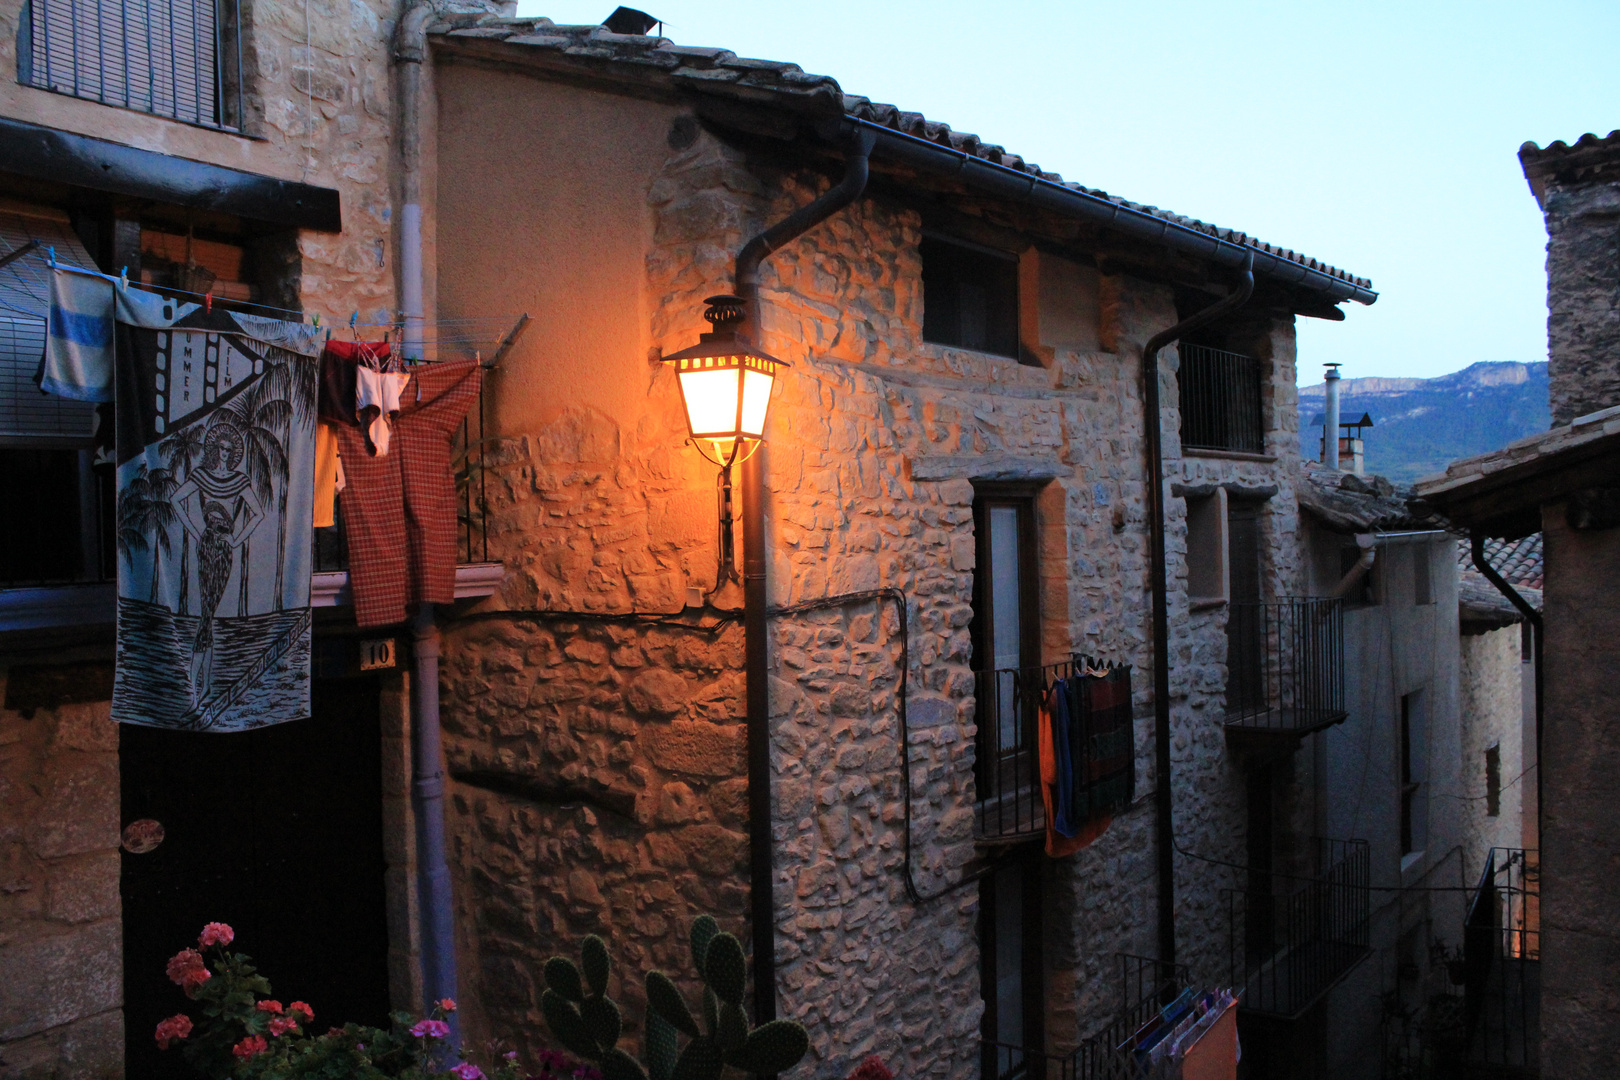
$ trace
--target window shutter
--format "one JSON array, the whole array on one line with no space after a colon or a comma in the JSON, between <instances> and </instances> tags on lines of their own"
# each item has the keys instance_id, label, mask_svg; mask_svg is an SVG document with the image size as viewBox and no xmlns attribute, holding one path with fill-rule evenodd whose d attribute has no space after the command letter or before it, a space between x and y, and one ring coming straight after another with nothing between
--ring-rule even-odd
<instances>
[{"instance_id":1,"label":"window shutter","mask_svg":"<svg viewBox=\"0 0 1620 1080\"><path fill-rule=\"evenodd\" d=\"M46 321L49 309L49 269L44 260L30 254L0 268L0 445L23 446L92 447L95 404L65 399L41 392L33 380L43 354ZM43 247L54 247L58 262L92 269L96 266L66 220L58 216L38 216L0 209L0 254L8 253L36 238Z\"/></svg>"}]
</instances>

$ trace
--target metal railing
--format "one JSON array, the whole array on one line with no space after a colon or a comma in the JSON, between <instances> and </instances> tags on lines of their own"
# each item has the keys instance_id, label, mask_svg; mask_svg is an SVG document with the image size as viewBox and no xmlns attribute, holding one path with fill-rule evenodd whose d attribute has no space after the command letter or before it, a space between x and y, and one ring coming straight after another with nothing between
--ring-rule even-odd
<instances>
[{"instance_id":1,"label":"metal railing","mask_svg":"<svg viewBox=\"0 0 1620 1080\"><path fill-rule=\"evenodd\" d=\"M1040 770L1039 723L1041 709L1055 683L1065 681L1070 692L1067 716L1052 716L1053 750L1059 778L1057 813L1067 810L1066 823L1075 827L1128 805L1134 794L1134 741L1129 666L1105 666L1078 655L1069 661L1032 668L983 670L975 673L977 721L975 835L980 841L1017 841L1043 835L1047 825Z\"/></svg>"},{"instance_id":2,"label":"metal railing","mask_svg":"<svg viewBox=\"0 0 1620 1080\"><path fill-rule=\"evenodd\" d=\"M27 0L19 32L18 79L22 84L209 127L230 130L241 129L242 65L239 0Z\"/></svg>"},{"instance_id":3,"label":"metal railing","mask_svg":"<svg viewBox=\"0 0 1620 1080\"><path fill-rule=\"evenodd\" d=\"M1225 723L1231 731L1298 735L1344 720L1343 601L1337 598L1286 598L1274 601L1231 603L1227 628L1228 649Z\"/></svg>"},{"instance_id":4,"label":"metal railing","mask_svg":"<svg viewBox=\"0 0 1620 1080\"><path fill-rule=\"evenodd\" d=\"M1533 849L1492 848L1467 911L1464 930L1464 1009L1467 1053L1470 1063L1539 1069L1540 1022L1539 853Z\"/></svg>"},{"instance_id":5,"label":"metal railing","mask_svg":"<svg viewBox=\"0 0 1620 1080\"><path fill-rule=\"evenodd\" d=\"M1178 346L1180 361L1178 381L1180 391L1181 439L1182 447L1260 453L1265 449L1261 389L1261 362L1255 357L1184 342Z\"/></svg>"},{"instance_id":6,"label":"metal railing","mask_svg":"<svg viewBox=\"0 0 1620 1080\"><path fill-rule=\"evenodd\" d=\"M1296 1019L1369 953L1370 863L1367 841L1315 839L1314 876L1303 880L1281 874L1250 872L1250 888L1221 891L1228 910L1228 951L1232 986L1242 988L1240 1007L1246 1011L1286 1019Z\"/></svg>"},{"instance_id":7,"label":"metal railing","mask_svg":"<svg viewBox=\"0 0 1620 1080\"><path fill-rule=\"evenodd\" d=\"M1114 1018L1068 1053L1051 1053L1006 1043L981 1043L982 1072L985 1080L1135 1080L1142 1076L1129 1054L1117 1049L1189 982L1189 969L1183 965L1168 965L1149 958L1120 953L1120 996Z\"/></svg>"}]
</instances>

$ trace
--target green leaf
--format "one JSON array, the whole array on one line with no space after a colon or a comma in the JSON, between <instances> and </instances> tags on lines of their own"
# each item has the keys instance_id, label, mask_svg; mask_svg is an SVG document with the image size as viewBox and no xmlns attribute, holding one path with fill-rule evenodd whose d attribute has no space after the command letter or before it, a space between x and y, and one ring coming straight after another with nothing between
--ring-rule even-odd
<instances>
[{"instance_id":1,"label":"green leaf","mask_svg":"<svg viewBox=\"0 0 1620 1080\"><path fill-rule=\"evenodd\" d=\"M614 1002L604 997L590 997L580 1004L579 1009L586 1031L599 1047L606 1049L615 1046L619 1038L622 1025L620 1011Z\"/></svg>"},{"instance_id":2,"label":"green leaf","mask_svg":"<svg viewBox=\"0 0 1620 1080\"><path fill-rule=\"evenodd\" d=\"M746 1015L740 1005L725 1002L720 1005L718 1029L716 1035L716 1040L724 1052L731 1053L741 1048L750 1032L749 1023Z\"/></svg>"},{"instance_id":3,"label":"green leaf","mask_svg":"<svg viewBox=\"0 0 1620 1080\"><path fill-rule=\"evenodd\" d=\"M594 934L589 934L579 945L580 961L585 970L585 983L598 998L607 992L608 970L609 965L607 944Z\"/></svg>"},{"instance_id":4,"label":"green leaf","mask_svg":"<svg viewBox=\"0 0 1620 1080\"><path fill-rule=\"evenodd\" d=\"M651 1080L671 1080L678 1055L677 1029L656 1011L649 1011L646 1018L643 1053Z\"/></svg>"},{"instance_id":5,"label":"green leaf","mask_svg":"<svg viewBox=\"0 0 1620 1080\"><path fill-rule=\"evenodd\" d=\"M560 956L554 956L546 961L544 968L544 977L547 986L570 1001L578 1002L583 1000L581 977L578 969L571 960Z\"/></svg>"},{"instance_id":6,"label":"green leaf","mask_svg":"<svg viewBox=\"0 0 1620 1080\"><path fill-rule=\"evenodd\" d=\"M542 992L541 1004L543 1016L552 1033L564 1047L576 1055L594 1060L601 1059L602 1050L591 1038L578 1008L557 992L548 989Z\"/></svg>"},{"instance_id":7,"label":"green leaf","mask_svg":"<svg viewBox=\"0 0 1620 1080\"><path fill-rule=\"evenodd\" d=\"M734 1067L759 1076L769 1076L788 1071L802 1059L809 1047L808 1035L803 1026L794 1021L779 1018L761 1026L750 1033L741 1049L726 1056L726 1062Z\"/></svg>"},{"instance_id":8,"label":"green leaf","mask_svg":"<svg viewBox=\"0 0 1620 1080\"><path fill-rule=\"evenodd\" d=\"M689 1042L683 1050L674 1070L672 1080L718 1080L724 1066L724 1058L719 1046L712 1039L700 1038Z\"/></svg>"},{"instance_id":9,"label":"green leaf","mask_svg":"<svg viewBox=\"0 0 1620 1080\"><path fill-rule=\"evenodd\" d=\"M705 979L721 1000L740 1005L743 997L746 976L744 956L739 942L733 935L723 932L715 935L708 948L704 969Z\"/></svg>"},{"instance_id":10,"label":"green leaf","mask_svg":"<svg viewBox=\"0 0 1620 1080\"><path fill-rule=\"evenodd\" d=\"M648 1080L646 1073L635 1059L621 1049L615 1047L608 1050L601 1060L600 1065L604 1080Z\"/></svg>"},{"instance_id":11,"label":"green leaf","mask_svg":"<svg viewBox=\"0 0 1620 1080\"><path fill-rule=\"evenodd\" d=\"M711 942L720 929L716 921L711 915L703 914L694 919L690 931L690 943L695 970L701 975L705 970L706 957Z\"/></svg>"},{"instance_id":12,"label":"green leaf","mask_svg":"<svg viewBox=\"0 0 1620 1080\"><path fill-rule=\"evenodd\" d=\"M645 978L647 996L652 1015L656 1015L676 1029L691 1038L697 1038L700 1034L698 1027L683 996L670 978L661 971L649 971Z\"/></svg>"}]
</instances>

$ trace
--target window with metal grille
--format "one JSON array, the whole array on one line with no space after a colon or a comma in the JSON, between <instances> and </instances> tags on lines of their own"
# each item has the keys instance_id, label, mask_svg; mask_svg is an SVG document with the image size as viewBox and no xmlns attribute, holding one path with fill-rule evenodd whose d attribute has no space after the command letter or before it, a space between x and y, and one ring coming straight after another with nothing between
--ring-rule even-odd
<instances>
[{"instance_id":1,"label":"window with metal grille","mask_svg":"<svg viewBox=\"0 0 1620 1080\"><path fill-rule=\"evenodd\" d=\"M1182 446L1187 449L1209 449L1253 453L1264 452L1261 392L1261 362L1255 357L1184 341L1177 346L1180 359L1179 376Z\"/></svg>"},{"instance_id":2,"label":"window with metal grille","mask_svg":"<svg viewBox=\"0 0 1620 1080\"><path fill-rule=\"evenodd\" d=\"M242 63L238 0L27 0L18 31L18 81L26 85L214 128L239 131Z\"/></svg>"}]
</instances>

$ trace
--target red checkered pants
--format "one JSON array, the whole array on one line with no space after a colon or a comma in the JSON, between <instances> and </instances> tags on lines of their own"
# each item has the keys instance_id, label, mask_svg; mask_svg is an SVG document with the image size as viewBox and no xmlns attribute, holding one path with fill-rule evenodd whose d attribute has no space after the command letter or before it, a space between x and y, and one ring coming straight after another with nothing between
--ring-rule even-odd
<instances>
[{"instance_id":1,"label":"red checkered pants","mask_svg":"<svg viewBox=\"0 0 1620 1080\"><path fill-rule=\"evenodd\" d=\"M361 429L340 423L336 426L346 485L339 498L347 540L350 583L359 627L393 625L405 620L407 603L453 603L458 540L457 501L450 461L450 438L479 394L481 371L475 361L417 365L401 398L402 409L395 421L389 454L379 459L368 454Z\"/></svg>"}]
</instances>

